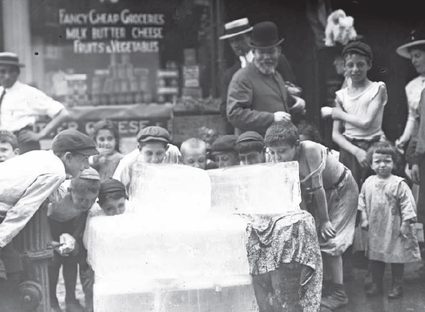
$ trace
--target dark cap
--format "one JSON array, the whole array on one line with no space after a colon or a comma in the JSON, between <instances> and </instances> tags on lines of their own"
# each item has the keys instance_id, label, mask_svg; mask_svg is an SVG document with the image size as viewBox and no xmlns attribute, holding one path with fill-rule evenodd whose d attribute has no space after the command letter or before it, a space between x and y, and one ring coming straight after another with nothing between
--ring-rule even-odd
<instances>
[{"instance_id":1,"label":"dark cap","mask_svg":"<svg viewBox=\"0 0 425 312\"><path fill-rule=\"evenodd\" d=\"M8 143L13 147L11 148L15 149L19 147L17 138L12 132L5 130L0 130L0 142L6 142Z\"/></svg>"},{"instance_id":2,"label":"dark cap","mask_svg":"<svg viewBox=\"0 0 425 312\"><path fill-rule=\"evenodd\" d=\"M141 129L137 135L137 141L139 142L158 141L168 143L170 142L170 136L169 132L165 129L161 127L157 126L150 126L145 128Z\"/></svg>"},{"instance_id":3,"label":"dark cap","mask_svg":"<svg viewBox=\"0 0 425 312\"><path fill-rule=\"evenodd\" d=\"M52 148L53 152L73 152L88 156L99 154L98 153L95 142L88 136L76 130L72 129L69 129L62 131L55 136L52 142Z\"/></svg>"},{"instance_id":4,"label":"dark cap","mask_svg":"<svg viewBox=\"0 0 425 312\"><path fill-rule=\"evenodd\" d=\"M344 55L353 53L365 56L372 60L373 56L373 55L371 47L367 44L361 41L357 40L356 41L352 41L350 42L343 48L342 53L343 57Z\"/></svg>"},{"instance_id":5,"label":"dark cap","mask_svg":"<svg viewBox=\"0 0 425 312\"><path fill-rule=\"evenodd\" d=\"M253 131L249 131L242 133L237 139L236 144L243 142L259 142L264 144L264 140L262 136L257 132Z\"/></svg>"},{"instance_id":6,"label":"dark cap","mask_svg":"<svg viewBox=\"0 0 425 312\"><path fill-rule=\"evenodd\" d=\"M211 148L212 152L228 152L235 151L235 146L237 138L237 136L233 135L222 135L224 136L220 136L212 143Z\"/></svg>"},{"instance_id":7,"label":"dark cap","mask_svg":"<svg viewBox=\"0 0 425 312\"><path fill-rule=\"evenodd\" d=\"M101 182L99 193L100 197L110 193L121 192L123 195L123 197L127 197L126 195L126 191L125 187L123 183L117 180L112 178L108 178L107 180Z\"/></svg>"},{"instance_id":8,"label":"dark cap","mask_svg":"<svg viewBox=\"0 0 425 312\"><path fill-rule=\"evenodd\" d=\"M253 48L269 48L277 46L281 44L284 40L283 38L279 38L278 29L275 23L268 21L264 21L266 22L261 22L254 25L252 31L250 45Z\"/></svg>"}]
</instances>

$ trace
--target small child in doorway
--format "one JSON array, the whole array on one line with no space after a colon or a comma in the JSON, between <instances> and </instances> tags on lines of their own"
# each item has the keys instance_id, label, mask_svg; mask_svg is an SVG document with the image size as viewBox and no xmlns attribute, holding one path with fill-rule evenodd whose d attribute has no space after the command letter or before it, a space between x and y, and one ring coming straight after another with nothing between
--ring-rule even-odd
<instances>
[{"instance_id":1,"label":"small child in doorway","mask_svg":"<svg viewBox=\"0 0 425 312\"><path fill-rule=\"evenodd\" d=\"M66 310L71 312L78 311L84 311L83 307L76 298L75 293L78 269L78 265L85 262L86 256L86 251L82 243L83 236L87 217L90 208L94 205L97 198L100 186L100 179L99 175L95 169L90 168L82 171L80 176L71 180L68 188L65 183L61 186L61 190L55 195L63 199L54 200L56 204L49 206L48 219L53 241L59 242L61 235L66 233L72 236L75 240L77 246L71 254L61 253L60 249L55 252L54 257L49 266L49 282L50 296L52 311L61 311L56 294L56 289L61 265L62 267L66 294L65 298L66 306ZM83 281L80 274L80 279Z\"/></svg>"},{"instance_id":2,"label":"small child in doorway","mask_svg":"<svg viewBox=\"0 0 425 312\"><path fill-rule=\"evenodd\" d=\"M203 140L196 138L191 138L186 140L181 144L180 151L182 156L182 160L183 164L197 168L206 170L208 161L207 156L207 144Z\"/></svg>"},{"instance_id":3,"label":"small child in doorway","mask_svg":"<svg viewBox=\"0 0 425 312\"><path fill-rule=\"evenodd\" d=\"M17 155L19 155L19 150L17 137L12 133L6 130L0 130L0 162L3 162Z\"/></svg>"},{"instance_id":4,"label":"small child in doorway","mask_svg":"<svg viewBox=\"0 0 425 312\"><path fill-rule=\"evenodd\" d=\"M236 139L237 141L237 136L233 135L224 135L219 137L212 143L211 149L212 155L219 168L221 168L238 165L239 163L238 155L235 149Z\"/></svg>"},{"instance_id":5,"label":"small child in doorway","mask_svg":"<svg viewBox=\"0 0 425 312\"><path fill-rule=\"evenodd\" d=\"M375 175L371 176L365 180L360 193L358 208L361 213L361 227L368 230L367 249L367 256L370 262L373 284L366 291L366 295L371 296L381 294L383 289L383 278L386 263L390 263L392 271L392 287L387 297L393 299L401 297L403 293L402 282L405 263L420 261L421 258L417 239L414 234L413 225L416 219L416 209L413 195L409 187L403 178L392 174L397 155L396 148L388 142L378 142L372 146L369 155Z\"/></svg>"}]
</instances>

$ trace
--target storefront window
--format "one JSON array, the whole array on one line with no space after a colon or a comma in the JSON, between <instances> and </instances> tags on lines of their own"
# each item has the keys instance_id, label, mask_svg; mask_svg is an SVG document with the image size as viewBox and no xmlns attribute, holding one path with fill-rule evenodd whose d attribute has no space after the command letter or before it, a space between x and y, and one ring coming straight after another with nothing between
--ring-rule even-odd
<instances>
[{"instance_id":1,"label":"storefront window","mask_svg":"<svg viewBox=\"0 0 425 312\"><path fill-rule=\"evenodd\" d=\"M149 0L34 0L30 2L31 22L31 39L34 52L39 54L38 63L34 68L34 75L37 79L36 84L49 94L70 106L93 105L120 105L140 103L175 103L190 98L206 98L214 95L214 86L212 82L216 69L214 65L216 42L212 30L214 0L169 0L165 1Z\"/></svg>"}]
</instances>

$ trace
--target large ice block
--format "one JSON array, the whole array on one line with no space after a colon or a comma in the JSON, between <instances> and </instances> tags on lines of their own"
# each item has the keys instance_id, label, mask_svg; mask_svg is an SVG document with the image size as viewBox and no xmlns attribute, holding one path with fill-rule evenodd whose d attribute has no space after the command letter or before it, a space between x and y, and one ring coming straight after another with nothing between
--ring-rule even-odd
<instances>
[{"instance_id":1,"label":"large ice block","mask_svg":"<svg viewBox=\"0 0 425 312\"><path fill-rule=\"evenodd\" d=\"M242 166L211 170L207 171L211 179L212 191L212 196L211 209L216 212L222 213L261 214L279 214L300 209L301 195L299 181L298 162L289 162L285 163L269 163L246 166Z\"/></svg>"},{"instance_id":2,"label":"large ice block","mask_svg":"<svg viewBox=\"0 0 425 312\"><path fill-rule=\"evenodd\" d=\"M300 201L297 163L277 164L265 164L205 171L181 165L141 165L134 168L132 175L133 196L129 199L132 209L128 209L124 215L110 217L99 216L88 219L87 234L88 259L95 272L95 311L115 311L126 312L139 311L140 305L146 306L146 311L192 311L182 303L182 307L164 308L170 301L171 293L196 291L201 301L205 299L205 305L195 311L256 311L255 300L252 290L245 245L247 220L239 216L243 214L279 214L297 209ZM227 309L217 308L209 300L217 300L217 295L201 296L209 290L221 290L229 296ZM127 305L119 305L125 301L134 303Z\"/></svg>"}]
</instances>

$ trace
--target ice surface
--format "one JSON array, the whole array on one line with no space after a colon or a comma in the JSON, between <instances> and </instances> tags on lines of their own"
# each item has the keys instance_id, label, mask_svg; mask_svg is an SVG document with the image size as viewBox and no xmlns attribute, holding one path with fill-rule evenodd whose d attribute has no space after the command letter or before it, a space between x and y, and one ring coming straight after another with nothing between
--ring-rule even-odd
<instances>
[{"instance_id":1,"label":"ice surface","mask_svg":"<svg viewBox=\"0 0 425 312\"><path fill-rule=\"evenodd\" d=\"M145 311L191 311L191 307L185 305L163 308L171 301L169 293L211 290L234 289L229 294L227 311L254 311L255 307L247 303L255 302L251 288L245 289L251 283L245 247L246 221L238 214L275 214L299 208L300 196L297 163L281 163L229 168L207 171L179 165L137 166L132 173L133 183L131 187L137 191L130 201L131 209L127 209L125 214L111 217L99 216L88 219L87 236L88 259L95 272L95 311L119 311L125 312L140 311L137 306L118 304L130 299L150 307ZM217 311L214 307L207 308L215 296L209 295L204 298L203 309L195 304L196 311ZM242 295L244 304L239 304Z\"/></svg>"}]
</instances>

